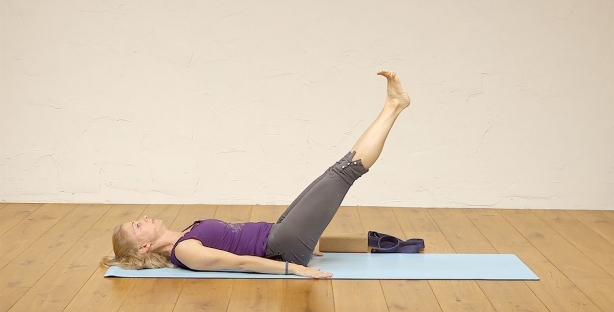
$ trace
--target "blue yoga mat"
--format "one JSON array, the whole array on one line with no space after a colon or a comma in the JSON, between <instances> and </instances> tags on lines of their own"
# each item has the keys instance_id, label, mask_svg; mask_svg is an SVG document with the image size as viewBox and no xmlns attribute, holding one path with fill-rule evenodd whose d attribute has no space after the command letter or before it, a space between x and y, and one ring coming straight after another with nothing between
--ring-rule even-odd
<instances>
[{"instance_id":1,"label":"blue yoga mat","mask_svg":"<svg viewBox=\"0 0 614 312\"><path fill-rule=\"evenodd\" d=\"M332 279L392 279L433 280L540 280L516 255L510 254L384 254L362 253L325 253L323 257L314 257L308 266L334 273ZM280 275L225 271L221 272L209 272L193 271L176 268L133 270L126 270L113 266L107 270L105 277L156 278L189 278L222 279L230 278L243 279L281 279L304 278L299 276L289 275Z\"/></svg>"}]
</instances>

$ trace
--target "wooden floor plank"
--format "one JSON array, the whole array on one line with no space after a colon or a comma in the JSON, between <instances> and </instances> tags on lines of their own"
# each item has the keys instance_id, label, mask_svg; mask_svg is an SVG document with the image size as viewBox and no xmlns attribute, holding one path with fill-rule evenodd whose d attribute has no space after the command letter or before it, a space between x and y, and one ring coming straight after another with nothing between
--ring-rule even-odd
<instances>
[{"instance_id":1,"label":"wooden floor plank","mask_svg":"<svg viewBox=\"0 0 614 312\"><path fill-rule=\"evenodd\" d=\"M329 225L324 232L325 236L327 234L335 235L333 234L339 234L366 235L366 232L363 228L362 222L357 207L352 207L342 206L335 215Z\"/></svg>"},{"instance_id":2,"label":"wooden floor plank","mask_svg":"<svg viewBox=\"0 0 614 312\"><path fill-rule=\"evenodd\" d=\"M521 281L479 281L478 283L498 311L548 311L548 310L526 283ZM497 226L502 226L508 230L514 229L507 223L501 225L496 222L505 222L503 218L494 210L490 209L463 209L463 212L477 229L489 242L494 249L493 253L507 253L507 250L501 250L500 246L510 242L510 239L496 235L496 230L494 236L490 235ZM523 237L516 232L515 238L511 233L512 239L517 238L527 246L531 246ZM462 223L458 226L464 226ZM504 227L507 224L507 228Z\"/></svg>"},{"instance_id":3,"label":"wooden floor plank","mask_svg":"<svg viewBox=\"0 0 614 312\"><path fill-rule=\"evenodd\" d=\"M221 220L225 222L234 223L238 223L245 222L249 221L252 211L252 205L226 205L222 206L218 206L213 218Z\"/></svg>"},{"instance_id":4,"label":"wooden floor plank","mask_svg":"<svg viewBox=\"0 0 614 312\"><path fill-rule=\"evenodd\" d=\"M434 280L429 282L437 299L439 306L442 311L495 311L493 307L488 300L476 282L467 280Z\"/></svg>"},{"instance_id":5,"label":"wooden floor plank","mask_svg":"<svg viewBox=\"0 0 614 312\"><path fill-rule=\"evenodd\" d=\"M217 209L217 205L183 205L180 212L177 216L173 223L167 228L172 231L182 231L192 224L194 221L213 218L214 215Z\"/></svg>"},{"instance_id":6,"label":"wooden floor plank","mask_svg":"<svg viewBox=\"0 0 614 312\"><path fill-rule=\"evenodd\" d=\"M167 228L171 227L174 223L179 214L182 209L182 205L164 204L149 204L140 217L146 215L151 218L162 220ZM131 221L132 220L120 220L120 223Z\"/></svg>"},{"instance_id":7,"label":"wooden floor plank","mask_svg":"<svg viewBox=\"0 0 614 312\"><path fill-rule=\"evenodd\" d=\"M568 277L591 278L599 278L610 275L606 271L601 268L567 240L545 222L532 212L528 211L508 210L500 210L501 214L532 244L539 249L542 254L563 273ZM523 217L518 218L519 214Z\"/></svg>"},{"instance_id":8,"label":"wooden floor plank","mask_svg":"<svg viewBox=\"0 0 614 312\"><path fill-rule=\"evenodd\" d=\"M260 221L266 222L275 223L283 212L285 211L286 207L280 205L272 206L257 205L252 207L251 217L249 221L254 222L262 222Z\"/></svg>"},{"instance_id":9,"label":"wooden floor plank","mask_svg":"<svg viewBox=\"0 0 614 312\"><path fill-rule=\"evenodd\" d=\"M605 210L601 211L602 213L613 220L614 220L614 210Z\"/></svg>"},{"instance_id":10,"label":"wooden floor plank","mask_svg":"<svg viewBox=\"0 0 614 312\"><path fill-rule=\"evenodd\" d=\"M458 209L434 209L429 211L438 222L455 251L459 253L483 253L494 254L498 253L491 243L465 214L468 210L478 212L482 210ZM523 282L507 281L477 281L478 285L495 309L502 311L524 309L538 311L546 311L546 309L528 287Z\"/></svg>"},{"instance_id":11,"label":"wooden floor plank","mask_svg":"<svg viewBox=\"0 0 614 312\"><path fill-rule=\"evenodd\" d=\"M384 233L398 237L403 240L407 239L397 220L392 208L376 207L359 207L358 210L363 227L367 231L374 231Z\"/></svg>"},{"instance_id":12,"label":"wooden floor plank","mask_svg":"<svg viewBox=\"0 0 614 312\"><path fill-rule=\"evenodd\" d=\"M394 208L393 211L401 228L405 234L405 237L411 238L415 237L424 239L425 243L425 248L424 253L455 253L455 252L435 221L432 218L427 209Z\"/></svg>"},{"instance_id":13,"label":"wooden floor plank","mask_svg":"<svg viewBox=\"0 0 614 312\"><path fill-rule=\"evenodd\" d=\"M441 311L431 287L427 281L389 280L382 280L380 283L387 307L391 311ZM370 230L388 234L404 239L410 238L405 235L395 212L392 208L370 207L361 207L357 209L364 228Z\"/></svg>"},{"instance_id":14,"label":"wooden floor plank","mask_svg":"<svg viewBox=\"0 0 614 312\"><path fill-rule=\"evenodd\" d=\"M128 295L122 304L118 311L124 311L128 312L139 311L173 311L176 302L183 285L184 279L170 279L156 278L154 279L148 278L146 279L139 279L135 282Z\"/></svg>"},{"instance_id":15,"label":"wooden floor plank","mask_svg":"<svg viewBox=\"0 0 614 312\"><path fill-rule=\"evenodd\" d=\"M137 215L126 214L126 210L108 205L90 205L92 206L77 209L100 209L107 212L80 238L14 306L11 310L18 311L62 311L66 307L88 279L99 263L101 256L108 252L110 244L110 238L113 230L119 220L131 217L136 217Z\"/></svg>"},{"instance_id":16,"label":"wooden floor plank","mask_svg":"<svg viewBox=\"0 0 614 312\"><path fill-rule=\"evenodd\" d=\"M0 269L5 267L11 261L27 248L34 242L39 239L51 228L56 224L77 206L76 204L71 205L61 204L46 204L37 209L26 218L22 220L6 232L0 236Z\"/></svg>"},{"instance_id":17,"label":"wooden floor plank","mask_svg":"<svg viewBox=\"0 0 614 312\"><path fill-rule=\"evenodd\" d=\"M548 262L542 263L528 258L527 264L532 263L538 263L530 266L532 270L540 277L540 281L529 281L525 282L531 289L545 306L551 311L601 311L590 298L585 291L579 288L554 265Z\"/></svg>"},{"instance_id":18,"label":"wooden floor plank","mask_svg":"<svg viewBox=\"0 0 614 312\"><path fill-rule=\"evenodd\" d=\"M611 261L612 253L603 243L612 244L610 230L614 214L607 211L586 211L544 212L485 209L437 210L432 209L372 208L363 212L356 207L342 207L327 231L334 234L366 234L366 230L374 229L404 238L421 237L426 241L426 253L475 252L515 253L542 279L538 281L379 281L295 280L259 281L187 279L158 280L103 278L104 269L96 268L101 255L112 253L109 235L115 224L133 220L144 214L164 221L171 230L182 230L196 219L218 218L228 222L261 221L274 222L285 206L143 205L138 206L114 205L97 220L91 213L97 209L81 209L88 206L46 204L28 213L9 204L0 207L0 230L7 224L11 224L0 236L3 242L19 241L8 245L0 244L0 257L7 259L8 268L19 262L19 267L33 266L24 275L26 280L33 280L32 286L16 291L6 287L4 269L0 269L1 306L7 306L5 298L16 298L13 311L29 310L64 311L193 310L216 311L258 310L277 311L345 311L349 310L432 311L479 310L516 311L609 311L614 304L614 278L607 274L598 275L595 269L608 272L598 265ZM551 245L564 241L569 244L562 252L569 257L582 257L594 266L578 270L578 260L564 260ZM58 237L59 246L37 253L50 259L34 259L33 251L48 237ZM82 229L69 229L81 223L90 224ZM474 295L480 292L484 295L484 299ZM58 233L60 226L66 233Z\"/></svg>"},{"instance_id":19,"label":"wooden floor plank","mask_svg":"<svg viewBox=\"0 0 614 312\"><path fill-rule=\"evenodd\" d=\"M322 311L320 312L334 311L334 299L333 295L332 284L330 280L295 280L287 279L283 281L283 293L281 305L281 311Z\"/></svg>"},{"instance_id":20,"label":"wooden floor plank","mask_svg":"<svg viewBox=\"0 0 614 312\"><path fill-rule=\"evenodd\" d=\"M583 223L591 229L596 232L609 242L614 245L614 220L608 217L600 211L574 210L567 212Z\"/></svg>"},{"instance_id":21,"label":"wooden floor plank","mask_svg":"<svg viewBox=\"0 0 614 312\"><path fill-rule=\"evenodd\" d=\"M32 213L44 204L2 204L5 206L0 211L0 235L4 234L4 233L27 217Z\"/></svg>"},{"instance_id":22,"label":"wooden floor plank","mask_svg":"<svg viewBox=\"0 0 614 312\"><path fill-rule=\"evenodd\" d=\"M437 224L448 241L457 253L493 253L495 250L491 244L471 222L462 211L461 209L429 209L428 211Z\"/></svg>"},{"instance_id":23,"label":"wooden floor plank","mask_svg":"<svg viewBox=\"0 0 614 312\"><path fill-rule=\"evenodd\" d=\"M500 253L510 253L515 254L537 274L542 279L538 282L525 282L547 308L551 311L563 311L569 308L595 310L593 305L583 305L590 300L579 289L552 264L520 233L496 210L487 210L466 210L465 213ZM518 216L530 213L529 211L523 211Z\"/></svg>"},{"instance_id":24,"label":"wooden floor plank","mask_svg":"<svg viewBox=\"0 0 614 312\"><path fill-rule=\"evenodd\" d=\"M233 281L226 279L186 279L173 310L178 312L185 311L210 311L214 312L223 311L227 311L232 292Z\"/></svg>"},{"instance_id":25,"label":"wooden floor plank","mask_svg":"<svg viewBox=\"0 0 614 312\"><path fill-rule=\"evenodd\" d=\"M324 232L323 235L348 234L366 235L366 231L363 227L356 207L343 206L339 208L337 212Z\"/></svg>"},{"instance_id":26,"label":"wooden floor plank","mask_svg":"<svg viewBox=\"0 0 614 312\"><path fill-rule=\"evenodd\" d=\"M428 209L428 212L456 253L493 253L493 248L490 244L473 225L459 209ZM493 305L485 294L483 289L474 281L430 281L431 286L443 311L461 311L474 310L478 307L483 311L494 311Z\"/></svg>"},{"instance_id":27,"label":"wooden floor plank","mask_svg":"<svg viewBox=\"0 0 614 312\"><path fill-rule=\"evenodd\" d=\"M378 280L332 280L333 284L334 304L336 312L376 311L388 311L388 308L381 285Z\"/></svg>"},{"instance_id":28,"label":"wooden floor plank","mask_svg":"<svg viewBox=\"0 0 614 312\"><path fill-rule=\"evenodd\" d=\"M37 239L27 248L4 267L0 271L0 291L3 295L3 299L1 302L0 311L6 311L18 301L75 243L77 239L81 237L106 213L106 209L88 209L91 205L80 205L74 208L70 208L71 212L66 215L42 236Z\"/></svg>"},{"instance_id":29,"label":"wooden floor plank","mask_svg":"<svg viewBox=\"0 0 614 312\"><path fill-rule=\"evenodd\" d=\"M614 277L614 246L604 238L596 232L565 211L561 210L533 210L534 213L578 249L596 263L610 275L610 277Z\"/></svg>"},{"instance_id":30,"label":"wooden floor plank","mask_svg":"<svg viewBox=\"0 0 614 312\"><path fill-rule=\"evenodd\" d=\"M572 282L601 308L613 302L612 298L614 291L611 286L614 275L614 248L610 242L566 211L556 210L533 210L534 213L543 220L577 248L585 255L596 263L609 274L609 277L605 276L598 278L571 278ZM610 288L607 296L603 291L604 288Z\"/></svg>"},{"instance_id":31,"label":"wooden floor plank","mask_svg":"<svg viewBox=\"0 0 614 312\"><path fill-rule=\"evenodd\" d=\"M9 205L8 203L0 203L0 210L1 210L5 207Z\"/></svg>"},{"instance_id":32,"label":"wooden floor plank","mask_svg":"<svg viewBox=\"0 0 614 312\"><path fill-rule=\"evenodd\" d=\"M132 311L130 312L144 311L148 312L154 310L158 312L165 311L172 311L183 286L184 280L180 279L148 278L146 279L135 279L134 284L123 303L120 307L119 311ZM142 214L152 218L163 220L167 226L171 226L181 210L181 205L149 205Z\"/></svg>"},{"instance_id":33,"label":"wooden floor plank","mask_svg":"<svg viewBox=\"0 0 614 312\"><path fill-rule=\"evenodd\" d=\"M106 268L97 267L94 272L68 305L64 311L80 312L83 311L98 311L102 312L109 311L118 311L134 285L135 279L129 278L105 278L104 275L107 270Z\"/></svg>"},{"instance_id":34,"label":"wooden floor plank","mask_svg":"<svg viewBox=\"0 0 614 312\"><path fill-rule=\"evenodd\" d=\"M597 279L593 278L571 278L571 281L583 292L603 311L614 311L614 278L601 278Z\"/></svg>"},{"instance_id":35,"label":"wooden floor plank","mask_svg":"<svg viewBox=\"0 0 614 312\"><path fill-rule=\"evenodd\" d=\"M487 239L494 248L500 253L512 253L517 255L520 259L526 263L531 260L535 263L551 263L520 233L500 214L498 210L492 209L471 209L464 212L472 222Z\"/></svg>"},{"instance_id":36,"label":"wooden floor plank","mask_svg":"<svg viewBox=\"0 0 614 312\"><path fill-rule=\"evenodd\" d=\"M90 275L85 282L80 284L81 287L69 303L64 311L117 311L127 296L134 283L135 279L125 278L104 278L103 276L107 269L97 267L100 260L104 255L112 254L111 234L115 227L124 222L138 219L148 205L113 205L99 222L101 223L94 228L102 228L105 232L96 239L97 251L93 254L98 261L94 264L88 267L90 271Z\"/></svg>"},{"instance_id":37,"label":"wooden floor plank","mask_svg":"<svg viewBox=\"0 0 614 312\"><path fill-rule=\"evenodd\" d=\"M543 243L533 244L527 238L515 225L523 223L527 217L538 218L532 212L524 210L496 210L497 213L486 212L481 215L471 215L472 220L497 248L499 252L516 254L532 270L540 277L540 281L529 281L525 282L547 308L551 311L599 311L598 307L564 274L544 256L539 247Z\"/></svg>"},{"instance_id":38,"label":"wooden floor plank","mask_svg":"<svg viewBox=\"0 0 614 312\"><path fill-rule=\"evenodd\" d=\"M381 280L381 285L386 301L387 306L389 311L442 311L432 289L428 281L424 280Z\"/></svg>"},{"instance_id":39,"label":"wooden floor plank","mask_svg":"<svg viewBox=\"0 0 614 312\"><path fill-rule=\"evenodd\" d=\"M245 311L261 311L265 312L272 311L281 311L282 284L282 280L269 280L247 279L238 279L233 282L232 293L230 302L229 302L227 311L232 312L236 311L240 312Z\"/></svg>"}]
</instances>

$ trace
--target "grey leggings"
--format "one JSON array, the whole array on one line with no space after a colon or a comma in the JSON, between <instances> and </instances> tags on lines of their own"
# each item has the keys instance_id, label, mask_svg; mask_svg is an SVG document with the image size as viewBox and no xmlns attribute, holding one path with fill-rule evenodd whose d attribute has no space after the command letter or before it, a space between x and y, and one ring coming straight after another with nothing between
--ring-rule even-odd
<instances>
[{"instance_id":1,"label":"grey leggings","mask_svg":"<svg viewBox=\"0 0 614 312\"><path fill-rule=\"evenodd\" d=\"M360 160L352 161L355 152L350 152L328 169L308 186L289 206L273 226L268 237L268 243L266 251L266 257L295 263L303 265L307 265L311 259L312 253L319 239L337 211L349 189L357 179L368 171L362 164Z\"/></svg>"}]
</instances>

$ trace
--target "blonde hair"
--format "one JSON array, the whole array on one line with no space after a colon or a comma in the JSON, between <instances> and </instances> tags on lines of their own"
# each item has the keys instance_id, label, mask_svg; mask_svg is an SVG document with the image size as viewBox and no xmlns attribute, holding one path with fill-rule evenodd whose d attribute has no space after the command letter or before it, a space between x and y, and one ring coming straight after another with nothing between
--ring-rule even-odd
<instances>
[{"instance_id":1,"label":"blonde hair","mask_svg":"<svg viewBox=\"0 0 614 312\"><path fill-rule=\"evenodd\" d=\"M152 250L145 253L140 253L138 249L138 245L125 231L123 231L121 225L116 227L112 236L113 249L115 256L104 256L100 263L100 266L106 268L110 266L118 266L124 269L148 269L159 268L174 267L172 263L170 263L170 251Z\"/></svg>"}]
</instances>

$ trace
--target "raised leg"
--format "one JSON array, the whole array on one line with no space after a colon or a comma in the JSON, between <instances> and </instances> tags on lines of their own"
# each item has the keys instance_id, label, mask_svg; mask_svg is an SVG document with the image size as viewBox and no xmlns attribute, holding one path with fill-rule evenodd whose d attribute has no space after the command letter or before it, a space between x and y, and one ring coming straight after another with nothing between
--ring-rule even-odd
<instances>
[{"instance_id":1,"label":"raised leg","mask_svg":"<svg viewBox=\"0 0 614 312\"><path fill-rule=\"evenodd\" d=\"M311 254L323 231L328 225L341 204L347 192L355 180L367 172L379 157L388 134L396 119L404 108L408 107L410 103L409 96L403 91L400 81L393 72L384 71L377 73L388 79L387 95L384 107L379 115L354 145L351 152L331 167L304 190L282 215L277 224L273 227L269 236L267 251L267 256L279 255L285 260L305 265L309 262Z\"/></svg>"},{"instance_id":2,"label":"raised leg","mask_svg":"<svg viewBox=\"0 0 614 312\"><path fill-rule=\"evenodd\" d=\"M399 79L394 72L388 71L381 71L377 74L387 78L387 89L386 100L383 109L374 121L353 146L352 151L356 152L351 161L361 159L363 165L367 170L373 165L380 155L389 132L399 114L410 104L410 98L403 89ZM278 220L280 223L286 216L315 184L322 179L323 175L315 180L291 203Z\"/></svg>"},{"instance_id":3,"label":"raised leg","mask_svg":"<svg viewBox=\"0 0 614 312\"><path fill-rule=\"evenodd\" d=\"M288 214L302 199L313 187L315 185L325 176L326 172L317 178L306 188L303 191L287 208L278 219L276 223L281 223Z\"/></svg>"},{"instance_id":4,"label":"raised leg","mask_svg":"<svg viewBox=\"0 0 614 312\"><path fill-rule=\"evenodd\" d=\"M404 109L410 105L410 99L407 93L403 89L400 81L394 72L386 71L382 71L377 74L387 78L387 91L386 100L383 108L379 115L362 135L352 148L356 153L352 160L361 159L364 167L368 169L373 165L380 155L389 132L398 116Z\"/></svg>"}]
</instances>

